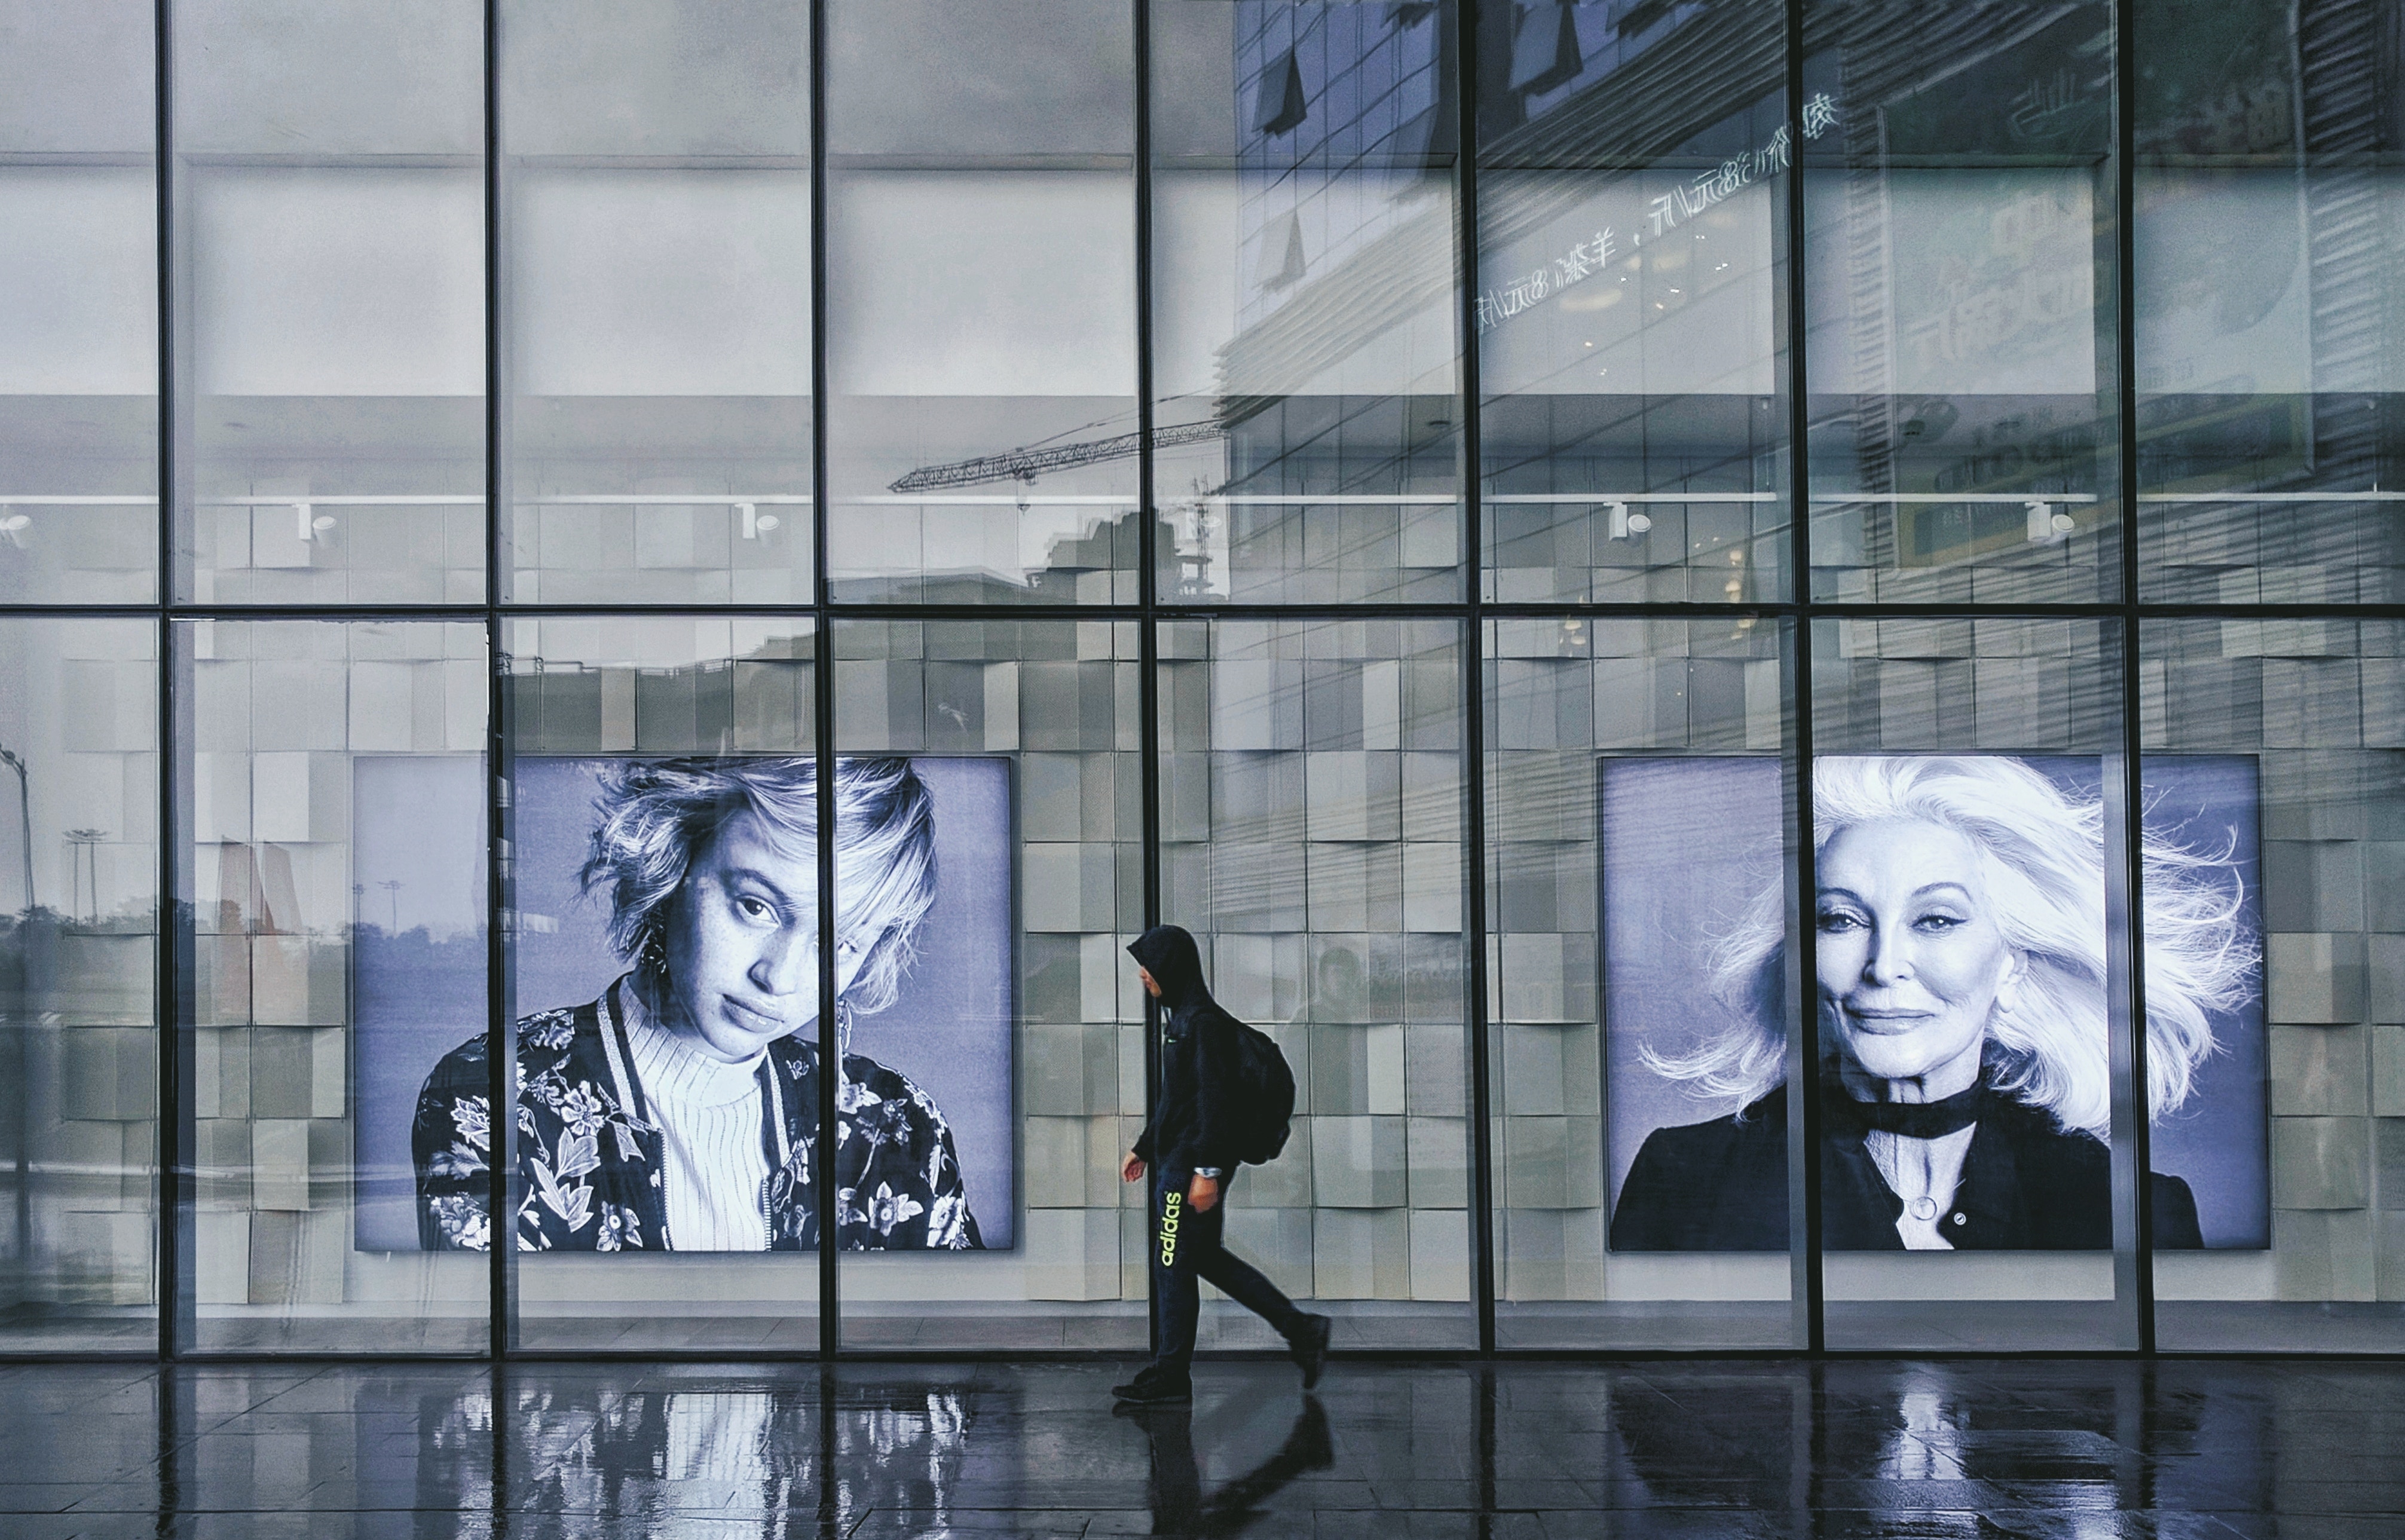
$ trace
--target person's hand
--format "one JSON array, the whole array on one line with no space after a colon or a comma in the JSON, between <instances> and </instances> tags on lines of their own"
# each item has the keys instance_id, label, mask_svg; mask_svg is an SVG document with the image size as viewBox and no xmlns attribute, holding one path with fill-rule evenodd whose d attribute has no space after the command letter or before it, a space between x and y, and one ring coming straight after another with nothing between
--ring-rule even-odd
<instances>
[{"instance_id":1,"label":"person's hand","mask_svg":"<svg viewBox=\"0 0 2405 1540\"><path fill-rule=\"evenodd\" d=\"M1132 1152L1123 1164L1120 1174L1123 1183L1133 1183L1143 1180L1146 1172L1146 1162L1139 1155Z\"/></svg>"},{"instance_id":2,"label":"person's hand","mask_svg":"<svg viewBox=\"0 0 2405 1540\"><path fill-rule=\"evenodd\" d=\"M1192 1178L1188 1193L1188 1202L1195 1211L1206 1212L1215 1207L1220 1195L1221 1185L1219 1180L1197 1174Z\"/></svg>"}]
</instances>

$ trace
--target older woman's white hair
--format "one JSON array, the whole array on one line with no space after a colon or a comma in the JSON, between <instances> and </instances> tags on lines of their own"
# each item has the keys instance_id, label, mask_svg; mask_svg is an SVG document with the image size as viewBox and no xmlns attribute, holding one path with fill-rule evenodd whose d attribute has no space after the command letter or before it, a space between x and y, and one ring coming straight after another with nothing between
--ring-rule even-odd
<instances>
[{"instance_id":1,"label":"older woman's white hair","mask_svg":"<svg viewBox=\"0 0 2405 1540\"><path fill-rule=\"evenodd\" d=\"M1990 1015L1983 1055L1990 1088L2050 1113L2062 1127L2107 1137L2111 1119L2103 802L2071 795L2020 761L2004 756L1886 756L1819 758L1813 765L1815 852L1844 828L1874 820L1919 820L1958 832L1978 854L2000 931L2025 966L2013 1005ZM2150 834L2143 842L2149 1117L2158 1120L2187 1100L2200 1065L2215 1051L2212 1014L2238 1006L2251 991L2257 945L2240 921L2243 899L2228 850L2202 855ZM1786 894L1773 883L1709 953L1714 989L1735 1024L1716 1040L1685 1056L1642 1055L1651 1068L1702 1096L1758 1099L1785 1079L1787 1048L1784 972Z\"/></svg>"}]
</instances>

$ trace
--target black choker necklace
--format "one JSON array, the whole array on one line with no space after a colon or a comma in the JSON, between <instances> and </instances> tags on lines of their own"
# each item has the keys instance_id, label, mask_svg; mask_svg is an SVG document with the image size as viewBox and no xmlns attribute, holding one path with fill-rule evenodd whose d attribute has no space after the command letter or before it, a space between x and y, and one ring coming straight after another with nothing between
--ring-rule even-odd
<instances>
[{"instance_id":1,"label":"black choker necklace","mask_svg":"<svg viewBox=\"0 0 2405 1540\"><path fill-rule=\"evenodd\" d=\"M1954 1133L1977 1122L1987 1094L1985 1085L1976 1085L1953 1096L1929 1102L1864 1101L1850 1098L1840 1084L1831 1083L1826 1099L1834 1111L1870 1130L1883 1131L1916 1139L1936 1139Z\"/></svg>"}]
</instances>

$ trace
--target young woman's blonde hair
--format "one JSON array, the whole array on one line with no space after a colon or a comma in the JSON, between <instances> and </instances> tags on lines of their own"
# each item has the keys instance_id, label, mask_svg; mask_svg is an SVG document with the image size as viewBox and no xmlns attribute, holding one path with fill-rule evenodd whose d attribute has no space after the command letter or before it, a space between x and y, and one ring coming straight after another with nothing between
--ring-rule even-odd
<instances>
[{"instance_id":1,"label":"young woman's blonde hair","mask_svg":"<svg viewBox=\"0 0 2405 1540\"><path fill-rule=\"evenodd\" d=\"M1813 764L1815 852L1845 827L1876 820L1917 820L1957 831L1980 855L1987 894L2006 944L2024 962L2012 1004L1990 1015L1985 1054L1990 1086L2052 1115L2061 1127L2107 1137L2111 1119L2103 802L2071 795L2018 760L2003 756L1826 757ZM2243 1003L2256 978L2257 943L2241 922L2243 898L2227 850L2201 855L2151 834L2142 844L2149 1119L2160 1119L2190 1097L2199 1067L2215 1049L2211 1015ZM1785 1080L1788 1037L1784 977L1786 894L1777 882L1760 893L1708 956L1716 997L1730 1012L1731 1027L1715 1040L1686 1055L1642 1054L1649 1067L1702 1096L1757 1099ZM1836 1050L1824 1033L1824 1058Z\"/></svg>"},{"instance_id":2,"label":"young woman's blonde hair","mask_svg":"<svg viewBox=\"0 0 2405 1540\"><path fill-rule=\"evenodd\" d=\"M815 856L817 831L816 766L809 757L727 757L621 763L604 771L595 805L598 819L581 875L584 891L607 890L612 906L608 938L619 957L653 973L663 965L667 923L692 863L733 816L748 810L759 817L769 837L796 854ZM935 875L932 798L906 758L839 758L836 763L837 858L839 932L867 931L870 950L842 1001L856 1015L871 1014L891 1004L915 955L918 932L935 899Z\"/></svg>"}]
</instances>

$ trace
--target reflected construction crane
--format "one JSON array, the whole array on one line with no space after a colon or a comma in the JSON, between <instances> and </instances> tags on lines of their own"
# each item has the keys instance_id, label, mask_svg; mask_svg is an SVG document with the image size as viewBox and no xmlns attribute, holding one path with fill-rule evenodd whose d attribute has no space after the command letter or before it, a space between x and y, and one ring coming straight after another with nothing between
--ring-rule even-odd
<instances>
[{"instance_id":1,"label":"reflected construction crane","mask_svg":"<svg viewBox=\"0 0 2405 1540\"><path fill-rule=\"evenodd\" d=\"M1144 433L1137 431L1104 439L1044 447L1024 448L1006 453L913 469L890 484L889 491L897 494L930 492L1009 480L1031 483L1043 473L1133 456L1141 451ZM1150 438L1156 450L1206 442L1225 438L1229 429L1217 423L1202 423L1156 429Z\"/></svg>"}]
</instances>

